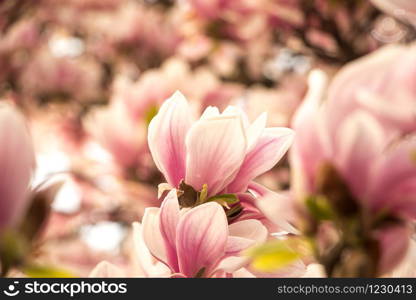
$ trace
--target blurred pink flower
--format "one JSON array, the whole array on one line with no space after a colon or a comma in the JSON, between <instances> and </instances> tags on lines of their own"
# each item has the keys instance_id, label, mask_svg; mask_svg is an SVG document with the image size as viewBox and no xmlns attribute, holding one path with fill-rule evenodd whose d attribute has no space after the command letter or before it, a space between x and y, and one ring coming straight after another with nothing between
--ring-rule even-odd
<instances>
[{"instance_id":1,"label":"blurred pink flower","mask_svg":"<svg viewBox=\"0 0 416 300\"><path fill-rule=\"evenodd\" d=\"M209 195L214 195L224 191L233 193L240 192L245 192L250 181L256 177L272 168L282 157L291 145L293 137L293 131L287 128L265 128L267 116L263 114L250 125L245 114L235 107L228 106L221 115L217 107L208 107L204 112L199 120L194 121L191 111L186 99L180 92L177 92L163 104L159 112L149 125L148 137L149 147L157 167L164 175L170 185L177 187L182 179L196 190L201 190L204 184L207 184Z\"/></svg>"},{"instance_id":2,"label":"blurred pink flower","mask_svg":"<svg viewBox=\"0 0 416 300\"><path fill-rule=\"evenodd\" d=\"M0 138L2 145L0 152L1 165L0 178L0 228L3 229L15 225L23 215L29 203L29 185L35 164L34 152L31 138L23 116L11 105L4 102L0 104Z\"/></svg>"},{"instance_id":3,"label":"blurred pink flower","mask_svg":"<svg viewBox=\"0 0 416 300\"><path fill-rule=\"evenodd\" d=\"M80 101L86 101L95 100L100 96L102 75L99 64L91 59L84 57L73 58L61 57L55 57L50 54L48 48L40 48L32 55L30 60L25 64L19 78L18 84L27 96L43 99L57 98L74 99Z\"/></svg>"},{"instance_id":4,"label":"blurred pink flower","mask_svg":"<svg viewBox=\"0 0 416 300\"><path fill-rule=\"evenodd\" d=\"M214 202L209 202L190 209L180 209L176 190L172 189L164 200L160 208L147 208L142 221L143 239L152 255L169 267L173 277L212 277L223 276L227 273L232 273L249 263L247 258L239 256L240 252L254 245L265 241L268 234L267 230L258 220L247 220L228 225L226 216L222 207Z\"/></svg>"},{"instance_id":5,"label":"blurred pink flower","mask_svg":"<svg viewBox=\"0 0 416 300\"><path fill-rule=\"evenodd\" d=\"M409 243L410 235L408 222L416 217L416 164L415 160L416 140L414 135L402 136L409 132L407 124L411 124L410 115L406 123L394 122L378 115L379 110L374 111L356 99L361 88L379 92L372 99L368 97L366 101L378 101L386 96L386 101L394 101L402 95L409 95L414 86L405 84L412 79L405 77L408 66L396 73L392 70L393 64L384 69L375 61L378 70L372 77L365 73L366 69L352 75L354 68L360 66L358 62L351 64L336 77L330 86L327 101L320 104L325 95L326 80L324 74L316 71L311 74L309 83L310 87L306 98L294 117L293 126L296 136L291 155L291 163L293 175L292 186L298 200L304 200L309 196L319 193L318 182L329 181L329 185L337 183L337 179L331 183L332 178L321 177L323 165L333 167L339 175L352 197L345 195L337 198L353 203L342 203L342 207L358 205L359 215L355 216L358 223L364 218L363 235L370 234L370 238L378 243L377 273L382 275L397 265L404 256ZM408 106L400 107L389 104L393 109L401 110L404 115L412 108L410 101ZM342 86L340 79L344 77L345 72L351 72ZM342 192L342 186L336 186L338 193ZM360 61L366 63L367 57ZM361 77L363 81L354 81Z\"/></svg>"},{"instance_id":6,"label":"blurred pink flower","mask_svg":"<svg viewBox=\"0 0 416 300\"><path fill-rule=\"evenodd\" d=\"M328 90L328 107L332 113L328 114L330 130L336 130L346 117L358 109L364 109L368 111L375 117L380 120L380 125L385 128L402 131L406 133L416 130L416 104L415 100L416 94L416 43L410 46L396 45L390 45L357 60L344 67L335 77Z\"/></svg>"},{"instance_id":7,"label":"blurred pink flower","mask_svg":"<svg viewBox=\"0 0 416 300\"><path fill-rule=\"evenodd\" d=\"M414 197L416 190L416 173L415 162L413 157L416 150L416 140L412 137L402 138L396 134L394 140L391 131L383 128L383 123L365 110L353 107L354 99L354 92L360 88L345 86L346 90L338 90L337 98L330 98L323 106L319 103L323 95L324 79L322 73L312 73L309 92L294 118L293 127L297 133L292 153L292 165L294 169L294 188L297 193L301 197L315 192L316 184L319 168L324 163L330 162L338 171L359 203L373 212L384 210L403 217L416 217L416 204ZM379 76L390 74L386 69ZM393 78L383 86L389 85L395 79ZM402 93L409 90L397 89ZM339 83L335 78L333 84Z\"/></svg>"},{"instance_id":8,"label":"blurred pink flower","mask_svg":"<svg viewBox=\"0 0 416 300\"><path fill-rule=\"evenodd\" d=\"M86 129L91 135L95 139L108 151L110 152L116 162L123 168L137 167L141 161L148 152L145 136L146 137L145 124L134 120L130 117L130 113L122 102L112 102L109 106L93 111L88 118L85 119L84 124Z\"/></svg>"}]
</instances>

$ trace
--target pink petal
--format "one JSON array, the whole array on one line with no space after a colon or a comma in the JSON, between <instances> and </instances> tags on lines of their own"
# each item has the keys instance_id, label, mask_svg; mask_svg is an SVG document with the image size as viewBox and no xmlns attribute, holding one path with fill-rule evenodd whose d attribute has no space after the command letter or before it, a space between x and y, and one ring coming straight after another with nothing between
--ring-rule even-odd
<instances>
[{"instance_id":1,"label":"pink petal","mask_svg":"<svg viewBox=\"0 0 416 300\"><path fill-rule=\"evenodd\" d=\"M24 214L28 204L28 195L29 185L35 164L34 151L30 135L27 128L23 117L15 108L8 104L2 103L0 106L0 138L2 145L0 148L0 228L7 226L14 226Z\"/></svg>"},{"instance_id":2,"label":"pink petal","mask_svg":"<svg viewBox=\"0 0 416 300\"><path fill-rule=\"evenodd\" d=\"M144 215L142 221L142 227L143 239L147 247L152 254L154 256L161 261L168 265L167 252L165 246L165 242L162 234L160 230L160 208L151 207L145 209Z\"/></svg>"},{"instance_id":3,"label":"pink petal","mask_svg":"<svg viewBox=\"0 0 416 300\"><path fill-rule=\"evenodd\" d=\"M268 128L263 131L263 133L252 150L247 154L243 163L233 182L228 186L227 191L232 193L243 192L247 189L249 182L253 179L271 169L283 156L286 153L293 141L294 134L292 129L287 128Z\"/></svg>"},{"instance_id":4,"label":"pink petal","mask_svg":"<svg viewBox=\"0 0 416 300\"><path fill-rule=\"evenodd\" d=\"M227 242L225 252L226 255L237 255L242 251L254 245L255 241L251 239L244 238L235 236L229 236Z\"/></svg>"},{"instance_id":5,"label":"pink petal","mask_svg":"<svg viewBox=\"0 0 416 300\"><path fill-rule=\"evenodd\" d=\"M233 272L238 269L239 269L248 264L250 259L247 256L241 255L241 252L257 244L265 242L268 236L268 232L265 226L260 221L252 219L248 219L234 223L229 226L229 233L230 235L227 242L226 251L226 257L222 260L217 269L221 269L227 272Z\"/></svg>"},{"instance_id":6,"label":"pink petal","mask_svg":"<svg viewBox=\"0 0 416 300\"><path fill-rule=\"evenodd\" d=\"M303 102L297 110L293 118L292 127L296 133L294 144L291 150L292 182L293 189L297 198L301 198L314 191L315 185L315 175L320 165L329 155L331 151L328 135L323 112L320 105L326 89L326 78L325 74L319 71L315 71L310 74L308 82L309 86L308 92Z\"/></svg>"},{"instance_id":7,"label":"pink petal","mask_svg":"<svg viewBox=\"0 0 416 300\"><path fill-rule=\"evenodd\" d=\"M278 229L289 232L295 234L299 234L299 232L290 222L296 222L297 218L296 210L294 201L288 196L281 194L275 193L270 191L263 196L258 198L256 201L257 206L259 209L265 216L268 219L274 224L278 226Z\"/></svg>"},{"instance_id":8,"label":"pink petal","mask_svg":"<svg viewBox=\"0 0 416 300\"><path fill-rule=\"evenodd\" d=\"M407 90L403 89L398 89L395 93L395 102L389 101L392 100L384 95L380 95L370 92L364 88L361 90L357 91L357 99L358 103L370 111L372 115L378 118L383 126L397 128L406 133L410 133L416 129L416 105L414 105L414 95Z\"/></svg>"},{"instance_id":9,"label":"pink petal","mask_svg":"<svg viewBox=\"0 0 416 300\"><path fill-rule=\"evenodd\" d=\"M256 276L255 276L245 268L242 268L234 272L233 273L233 278L256 278Z\"/></svg>"},{"instance_id":10,"label":"pink petal","mask_svg":"<svg viewBox=\"0 0 416 300\"><path fill-rule=\"evenodd\" d=\"M249 152L256 146L259 139L263 133L264 130L266 126L267 118L267 114L268 113L264 112L246 129L248 145L247 146L247 152Z\"/></svg>"},{"instance_id":11,"label":"pink petal","mask_svg":"<svg viewBox=\"0 0 416 300\"><path fill-rule=\"evenodd\" d=\"M254 241L256 243L262 243L266 240L268 236L268 232L266 228L260 221L252 219L248 219L250 220L245 220L234 223L229 226L229 234L231 238L231 236L238 237Z\"/></svg>"},{"instance_id":12,"label":"pink petal","mask_svg":"<svg viewBox=\"0 0 416 300\"><path fill-rule=\"evenodd\" d=\"M416 164L413 156L416 151L416 138L408 138L392 146L384 152L382 157L377 162L375 168L373 181L371 185L371 196L373 208L389 208L400 209L401 214L405 214L414 215L415 211L414 197L412 198L416 189Z\"/></svg>"},{"instance_id":13,"label":"pink petal","mask_svg":"<svg viewBox=\"0 0 416 300\"><path fill-rule=\"evenodd\" d=\"M186 143L187 149L186 172L186 177L185 182L197 190L201 190L203 185L207 183L209 195L213 195L222 191L226 185L230 183L234 178L244 159L246 148L246 140L240 116L221 116L197 121L188 132Z\"/></svg>"},{"instance_id":14,"label":"pink petal","mask_svg":"<svg viewBox=\"0 0 416 300\"><path fill-rule=\"evenodd\" d=\"M365 197L368 189L370 177L372 173L373 160L378 156L383 149L385 142L382 129L376 120L371 116L364 112L356 112L345 121L339 131L336 148L337 157L335 157L337 164L341 173L348 182L354 194L359 198Z\"/></svg>"},{"instance_id":15,"label":"pink petal","mask_svg":"<svg viewBox=\"0 0 416 300\"><path fill-rule=\"evenodd\" d=\"M122 277L126 277L127 274L120 268L106 261L102 261L93 269L89 275L90 278L109 278Z\"/></svg>"},{"instance_id":16,"label":"pink petal","mask_svg":"<svg viewBox=\"0 0 416 300\"><path fill-rule=\"evenodd\" d=\"M163 277L168 276L171 272L169 268L164 264L154 259L146 245L143 238L143 234L142 225L137 222L133 222L133 238L134 260L137 272L134 276L145 277Z\"/></svg>"},{"instance_id":17,"label":"pink petal","mask_svg":"<svg viewBox=\"0 0 416 300\"><path fill-rule=\"evenodd\" d=\"M150 122L148 130L148 141L150 150L157 167L164 175L168 183L177 187L179 183L185 176L185 159L186 155L185 144L185 137L192 123L192 116L187 102L185 98L181 93L177 91L163 104L155 118Z\"/></svg>"},{"instance_id":18,"label":"pink petal","mask_svg":"<svg viewBox=\"0 0 416 300\"><path fill-rule=\"evenodd\" d=\"M246 266L247 266L250 261L250 257L236 256L228 256L221 260L216 269L218 271L222 270L226 272L227 273L233 273L238 270Z\"/></svg>"},{"instance_id":19,"label":"pink petal","mask_svg":"<svg viewBox=\"0 0 416 300\"><path fill-rule=\"evenodd\" d=\"M177 234L177 249L180 271L188 277L194 277L202 268L206 268L206 274L210 273L218 262L221 257L223 257L228 236L228 223L223 208L217 203L211 202L199 206L190 210L184 214L179 222Z\"/></svg>"},{"instance_id":20,"label":"pink petal","mask_svg":"<svg viewBox=\"0 0 416 300\"><path fill-rule=\"evenodd\" d=\"M179 220L179 216L180 210L176 189L172 189L169 193L164 200L161 206L160 217L160 230L164 239L165 244L167 252L167 256L170 267L176 272L178 272L178 265L176 251L176 233L177 227Z\"/></svg>"},{"instance_id":21,"label":"pink petal","mask_svg":"<svg viewBox=\"0 0 416 300\"><path fill-rule=\"evenodd\" d=\"M220 115L220 113L217 107L212 106L208 106L204 111L200 118L201 119L208 119L214 117L216 117Z\"/></svg>"},{"instance_id":22,"label":"pink petal","mask_svg":"<svg viewBox=\"0 0 416 300\"><path fill-rule=\"evenodd\" d=\"M381 229L380 229L374 233L374 237L375 237L379 244L380 257L378 264L379 274L382 275L390 271L395 267L402 261L406 254L410 242L411 230L405 225L396 225Z\"/></svg>"}]
</instances>

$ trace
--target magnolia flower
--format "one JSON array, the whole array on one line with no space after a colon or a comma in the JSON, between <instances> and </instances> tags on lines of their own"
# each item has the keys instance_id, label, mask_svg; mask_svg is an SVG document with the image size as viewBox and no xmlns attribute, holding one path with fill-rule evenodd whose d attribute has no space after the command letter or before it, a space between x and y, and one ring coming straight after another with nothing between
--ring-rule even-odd
<instances>
[{"instance_id":1,"label":"magnolia flower","mask_svg":"<svg viewBox=\"0 0 416 300\"><path fill-rule=\"evenodd\" d=\"M31 138L22 115L13 107L7 103L0 103L0 139L2 142L2 146L0 150L0 196L0 230L15 225L23 215L28 205L28 199L29 185L34 167L35 163L34 152Z\"/></svg>"},{"instance_id":2,"label":"magnolia flower","mask_svg":"<svg viewBox=\"0 0 416 300\"><path fill-rule=\"evenodd\" d=\"M177 196L177 191L173 188L165 198L160 208L147 208L142 221L142 229L143 239L151 254L170 268L171 276L178 277L215 277L228 275L240 269L249 262L247 258L239 256L239 252L266 240L268 233L266 228L257 220L245 220L229 225L223 208L215 202L209 202L190 209L180 209ZM155 268L155 264L150 264L150 268Z\"/></svg>"},{"instance_id":3,"label":"magnolia flower","mask_svg":"<svg viewBox=\"0 0 416 300\"><path fill-rule=\"evenodd\" d=\"M380 246L379 272L384 272L392 268L403 256L409 240L409 232L406 220L416 218L416 163L414 158L416 151L416 140L414 136L401 137L400 130L393 130L390 124L385 124L356 102L354 108L354 91L358 89L345 86L347 90L342 93L341 86L337 86L339 93L337 98L331 98L321 105L326 83L324 74L317 71L310 75L310 89L303 103L294 117L293 126L297 133L291 157L294 189L297 198L302 200L311 195L322 193L322 183L337 188L335 199L342 199L343 203L332 203L339 209L350 209L356 205L361 214L371 226L372 222L378 218L379 227L371 227L371 238L378 241ZM391 69L380 70L380 78L391 75ZM384 96L383 89L388 87L379 85L380 96ZM387 246L396 242L402 246L394 248ZM396 218L398 222L390 223L388 218ZM328 173L328 165L335 170ZM393 90L386 89L386 93L392 94ZM392 78L389 82L383 81L387 85L391 84ZM398 95L405 91L398 89ZM332 84L340 84L336 79ZM336 101L341 102L337 106Z\"/></svg>"},{"instance_id":4,"label":"magnolia flower","mask_svg":"<svg viewBox=\"0 0 416 300\"><path fill-rule=\"evenodd\" d=\"M143 137L145 130L145 125L132 119L124 104L120 102L114 102L110 105L103 108L95 109L88 117L84 119L84 125L88 133L104 147L107 151L111 153L115 161L121 166L125 168L137 167L141 161L148 153L146 141Z\"/></svg>"},{"instance_id":5,"label":"magnolia flower","mask_svg":"<svg viewBox=\"0 0 416 300\"><path fill-rule=\"evenodd\" d=\"M410 216L416 216L415 211L416 204L411 195L416 192L416 171L414 157L416 149L416 140L412 137L405 138L393 141L391 135L375 117L364 110L352 109L352 113L343 115L337 110L344 107L329 103L321 106L319 102L322 95L319 89L324 86L323 74L315 73L311 77L311 89L303 104L299 109L294 119L293 126L297 133L297 137L294 146L292 160L296 168L300 167L302 171L296 173L295 180L302 183L298 188L297 192L313 193L315 188L317 173L321 164L329 161L337 168L353 193L362 204L374 211L388 209L401 215ZM335 114L341 117L336 120L331 119Z\"/></svg>"},{"instance_id":6,"label":"magnolia flower","mask_svg":"<svg viewBox=\"0 0 416 300\"><path fill-rule=\"evenodd\" d=\"M199 120L195 121L185 98L180 92L177 92L162 105L159 112L149 125L148 137L149 147L156 165L171 186L177 187L182 180L199 192L205 183L208 187L208 195L215 195L222 192L233 193L246 191L248 184L256 177L272 168L282 157L287 151L293 140L293 130L286 128L265 128L267 116L263 114L250 125L244 113L235 107L228 106L221 114L216 107L208 107L204 112Z\"/></svg>"}]
</instances>

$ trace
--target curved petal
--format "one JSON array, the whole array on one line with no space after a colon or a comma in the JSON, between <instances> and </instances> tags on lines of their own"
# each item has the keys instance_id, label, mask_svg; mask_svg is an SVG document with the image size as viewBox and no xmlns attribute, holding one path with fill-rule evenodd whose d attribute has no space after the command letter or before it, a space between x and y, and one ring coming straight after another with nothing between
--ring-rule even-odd
<instances>
[{"instance_id":1,"label":"curved petal","mask_svg":"<svg viewBox=\"0 0 416 300\"><path fill-rule=\"evenodd\" d=\"M144 215L142 221L142 227L143 239L145 243L151 254L161 261L168 265L167 254L164 239L160 230L160 208L151 207L145 209Z\"/></svg>"},{"instance_id":2,"label":"curved petal","mask_svg":"<svg viewBox=\"0 0 416 300\"><path fill-rule=\"evenodd\" d=\"M31 138L23 117L12 105L2 103L0 106L0 138L2 145L0 148L0 228L8 226L13 226L22 216L28 205L28 194L29 186L35 163L34 152Z\"/></svg>"},{"instance_id":3,"label":"curved petal","mask_svg":"<svg viewBox=\"0 0 416 300\"><path fill-rule=\"evenodd\" d=\"M246 148L246 140L240 116L221 116L219 117L206 119L197 121L188 132L186 143L187 152L186 167L186 175L185 182L197 190L201 190L204 184L208 184L208 191L209 195L214 195L223 190L234 178L244 159Z\"/></svg>"},{"instance_id":4,"label":"curved petal","mask_svg":"<svg viewBox=\"0 0 416 300\"><path fill-rule=\"evenodd\" d=\"M228 223L223 208L217 203L211 202L199 206L190 210L184 214L179 222L177 234L177 249L180 272L189 277L193 277L203 268L205 268L205 272L209 274L224 254L228 235Z\"/></svg>"},{"instance_id":5,"label":"curved petal","mask_svg":"<svg viewBox=\"0 0 416 300\"><path fill-rule=\"evenodd\" d=\"M220 113L217 107L212 106L208 106L204 111L200 118L201 119L208 119L213 117L217 117L221 114Z\"/></svg>"},{"instance_id":6,"label":"curved petal","mask_svg":"<svg viewBox=\"0 0 416 300\"><path fill-rule=\"evenodd\" d=\"M216 269L217 270L222 270L226 272L227 273L232 273L246 266L247 266L250 261L250 257L232 256L228 256L221 260Z\"/></svg>"},{"instance_id":7,"label":"curved petal","mask_svg":"<svg viewBox=\"0 0 416 300\"><path fill-rule=\"evenodd\" d=\"M251 239L244 238L235 236L230 236L228 238L225 250L225 254L231 256L237 255L242 251L254 245L255 245L255 241Z\"/></svg>"},{"instance_id":8,"label":"curved petal","mask_svg":"<svg viewBox=\"0 0 416 300\"><path fill-rule=\"evenodd\" d=\"M387 208L392 209L398 213L413 218L416 214L415 194L416 188L416 165L414 157L416 152L416 137L411 137L401 141L394 145L392 145L376 163L373 179L371 186L371 203L374 209Z\"/></svg>"},{"instance_id":9,"label":"curved petal","mask_svg":"<svg viewBox=\"0 0 416 300\"><path fill-rule=\"evenodd\" d=\"M295 193L297 198L301 199L311 192L314 192L316 172L323 160L325 160L331 151L329 143L329 139L325 122L327 122L321 103L325 94L327 82L327 77L323 71L315 70L310 73L308 80L308 91L302 103L297 110L292 119L292 127L296 133L294 144L291 150L290 160L292 172L292 189Z\"/></svg>"},{"instance_id":10,"label":"curved petal","mask_svg":"<svg viewBox=\"0 0 416 300\"><path fill-rule=\"evenodd\" d=\"M231 238L231 236L238 237L254 241L254 242L259 243L266 241L268 234L266 227L259 221L254 219L249 219L234 223L229 226L229 234Z\"/></svg>"},{"instance_id":11,"label":"curved petal","mask_svg":"<svg viewBox=\"0 0 416 300\"><path fill-rule=\"evenodd\" d=\"M150 151L157 167L164 175L168 183L176 187L185 176L185 160L186 156L185 141L186 135L192 123L191 113L187 102L184 96L178 91L162 105L157 115L152 120L149 125L148 132L148 142Z\"/></svg>"},{"instance_id":12,"label":"curved petal","mask_svg":"<svg viewBox=\"0 0 416 300\"><path fill-rule=\"evenodd\" d=\"M176 232L179 219L180 209L176 189L172 189L169 193L164 200L161 206L160 215L160 230L162 234L166 248L168 261L171 268L176 272L178 272L178 265L176 251Z\"/></svg>"},{"instance_id":13,"label":"curved petal","mask_svg":"<svg viewBox=\"0 0 416 300\"><path fill-rule=\"evenodd\" d=\"M165 277L172 273L169 268L164 264L154 259L146 245L143 238L143 234L142 225L137 222L132 223L133 229L133 241L134 257L134 261L137 267L139 274L135 274L136 276L143 277Z\"/></svg>"},{"instance_id":14,"label":"curved petal","mask_svg":"<svg viewBox=\"0 0 416 300\"><path fill-rule=\"evenodd\" d=\"M285 195L279 194L269 191L263 196L256 199L256 204L259 209L264 215L268 219L277 226L279 230L286 231L293 234L299 234L299 231L290 223L296 221L296 217L295 206L294 201Z\"/></svg>"},{"instance_id":15,"label":"curved petal","mask_svg":"<svg viewBox=\"0 0 416 300\"><path fill-rule=\"evenodd\" d=\"M357 197L361 198L365 197L368 189L372 172L373 161L381 152L385 143L384 135L382 129L377 121L370 115L364 112L357 112L347 118L340 129L337 142L337 153L336 161L341 173L348 182L353 192Z\"/></svg>"},{"instance_id":16,"label":"curved petal","mask_svg":"<svg viewBox=\"0 0 416 300\"><path fill-rule=\"evenodd\" d=\"M233 193L246 191L248 185L251 180L271 169L283 156L287 151L293 142L294 134L293 130L286 128L266 128L263 132L253 149L247 154L243 163L233 182L227 187L227 191Z\"/></svg>"},{"instance_id":17,"label":"curved petal","mask_svg":"<svg viewBox=\"0 0 416 300\"><path fill-rule=\"evenodd\" d=\"M256 145L263 132L266 127L267 118L267 114L268 113L264 112L246 129L248 145L247 146L247 152L250 152Z\"/></svg>"},{"instance_id":18,"label":"curved petal","mask_svg":"<svg viewBox=\"0 0 416 300\"><path fill-rule=\"evenodd\" d=\"M219 270L223 270L230 273L236 271L249 263L250 259L246 256L239 254L243 251L257 244L265 242L269 233L266 228L259 220L249 219L234 223L229 226L229 233L230 235L227 242L226 251L226 257L222 260L217 268Z\"/></svg>"}]
</instances>

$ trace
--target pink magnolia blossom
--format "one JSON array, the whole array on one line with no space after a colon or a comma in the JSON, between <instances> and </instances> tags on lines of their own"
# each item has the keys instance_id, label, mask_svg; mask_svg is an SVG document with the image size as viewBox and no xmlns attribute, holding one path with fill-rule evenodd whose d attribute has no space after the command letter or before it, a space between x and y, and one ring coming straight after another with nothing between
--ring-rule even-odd
<instances>
[{"instance_id":1,"label":"pink magnolia blossom","mask_svg":"<svg viewBox=\"0 0 416 300\"><path fill-rule=\"evenodd\" d=\"M125 168L137 167L148 154L148 150L145 138L145 126L144 122L138 122L130 117L130 113L122 102L112 102L109 106L94 110L84 121L84 125L88 133L108 151L119 165Z\"/></svg>"},{"instance_id":2,"label":"pink magnolia blossom","mask_svg":"<svg viewBox=\"0 0 416 300\"><path fill-rule=\"evenodd\" d=\"M416 138L411 135L403 137L403 130L399 123L395 127L383 118L379 118L356 101L354 106L356 88L345 85L345 92L339 84L337 98L329 98L326 102L321 104L326 83L325 76L317 70L310 76L310 89L303 103L294 117L293 126L297 133L291 157L293 172L293 188L298 199L302 199L317 192L317 183L321 168L325 163L334 167L351 194L369 224L378 216L388 216L402 220L392 224L388 222L380 227L371 227L371 238L379 242L380 256L378 262L378 272L381 274L390 270L403 258L409 243L410 234L407 221L416 218L416 163L414 158L416 151ZM378 85L382 95L393 95L393 87L389 91L388 86L394 84L394 77L387 81L383 80L384 85ZM378 70L380 78L390 76L390 68ZM333 91L339 82L335 79L329 89ZM408 92L412 87L409 85L407 90L397 90L398 95ZM371 82L364 87L371 89ZM404 75L400 71L397 76Z\"/></svg>"},{"instance_id":3,"label":"pink magnolia blossom","mask_svg":"<svg viewBox=\"0 0 416 300\"><path fill-rule=\"evenodd\" d=\"M159 112L149 125L148 138L150 150L157 167L164 175L170 185L177 187L182 180L196 190L201 190L204 184L207 184L209 196L223 192L234 193L246 191L248 184L256 177L272 168L282 157L291 145L293 137L293 131L287 128L265 128L267 116L263 114L250 124L243 112L235 107L228 106L221 114L216 107L208 107L204 112L199 120L195 121L190 108L185 98L180 92L177 92L163 104Z\"/></svg>"},{"instance_id":4,"label":"pink magnolia blossom","mask_svg":"<svg viewBox=\"0 0 416 300\"><path fill-rule=\"evenodd\" d=\"M29 186L35 163L32 141L23 117L16 109L9 104L4 102L0 104L0 138L2 145L0 152L1 167L0 174L0 229L13 226L17 223L24 213L27 207L29 198L28 196Z\"/></svg>"},{"instance_id":5,"label":"pink magnolia blossom","mask_svg":"<svg viewBox=\"0 0 416 300\"><path fill-rule=\"evenodd\" d=\"M294 181L297 192L304 193L313 193L315 188L317 173L322 163L329 162L333 164L346 182L354 195L364 206L373 211L378 211L386 209L401 216L412 217L416 216L414 196L416 192L416 171L414 157L416 146L416 140L412 136L404 138L397 137L393 140L391 131L384 128L382 123L365 110L351 108L349 113L337 111L345 108L342 101L347 96L340 93L337 99L330 99L323 105L319 104L322 93L320 88L324 86L322 74L314 73L311 80L311 90L295 116L293 126L297 133L297 137L294 145L292 159L295 169ZM347 87L346 93L350 95L352 89ZM338 101L342 102L338 106L330 101Z\"/></svg>"},{"instance_id":6,"label":"pink magnolia blossom","mask_svg":"<svg viewBox=\"0 0 416 300\"><path fill-rule=\"evenodd\" d=\"M31 57L31 59L24 65L18 81L19 86L28 97L54 97L58 96L71 97L80 101L88 101L93 100L100 96L100 83L102 76L98 63L82 56L70 59L67 57L57 57L51 56L47 47L40 47Z\"/></svg>"},{"instance_id":7,"label":"pink magnolia blossom","mask_svg":"<svg viewBox=\"0 0 416 300\"><path fill-rule=\"evenodd\" d=\"M142 221L142 228L143 240L152 255L169 267L172 277L216 277L229 275L245 266L248 262L247 258L239 256L240 252L266 240L268 233L266 228L257 220L245 220L229 225L223 209L220 205L214 202L209 202L190 209L180 209L176 192L173 188L165 198L160 208L147 208ZM151 263L150 267L154 269L155 265Z\"/></svg>"}]
</instances>

